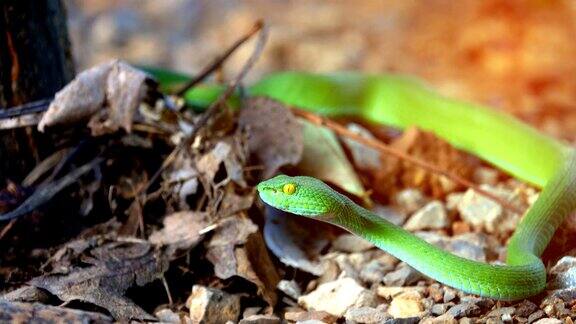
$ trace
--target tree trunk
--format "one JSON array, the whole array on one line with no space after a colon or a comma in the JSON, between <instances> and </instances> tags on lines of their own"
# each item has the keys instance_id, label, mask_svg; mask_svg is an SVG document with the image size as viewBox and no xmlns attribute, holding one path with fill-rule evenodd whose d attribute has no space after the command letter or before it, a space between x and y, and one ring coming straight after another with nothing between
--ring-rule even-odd
<instances>
[{"instance_id":1,"label":"tree trunk","mask_svg":"<svg viewBox=\"0 0 576 324\"><path fill-rule=\"evenodd\" d=\"M0 105L1 109L41 99L50 98L74 77L74 70L66 22L65 8L60 0L0 0ZM39 135L33 128L0 131L0 182L3 183L6 179L19 180L28 173L42 155L53 148L46 135Z\"/></svg>"}]
</instances>

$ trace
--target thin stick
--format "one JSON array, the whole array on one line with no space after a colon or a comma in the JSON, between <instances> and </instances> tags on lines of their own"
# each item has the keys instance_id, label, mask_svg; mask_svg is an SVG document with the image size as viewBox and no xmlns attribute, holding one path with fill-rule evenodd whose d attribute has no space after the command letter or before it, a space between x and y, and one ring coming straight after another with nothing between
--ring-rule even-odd
<instances>
[{"instance_id":1,"label":"thin stick","mask_svg":"<svg viewBox=\"0 0 576 324\"><path fill-rule=\"evenodd\" d=\"M464 178L445 170L441 169L434 165L421 160L401 151L395 149L377 140L369 139L355 133L349 130L340 124L312 113L297 109L292 109L296 115L309 121L317 125L324 126L332 130L338 134L380 151L380 152L391 155L415 165L430 172L444 176L449 179L468 188L472 189L478 193L494 201L510 211L522 215L523 211L501 198L480 188L478 185Z\"/></svg>"},{"instance_id":2,"label":"thin stick","mask_svg":"<svg viewBox=\"0 0 576 324\"><path fill-rule=\"evenodd\" d=\"M196 76L191 80L186 83L183 87L174 94L181 96L188 90L196 85L219 68L239 47L264 27L263 21L259 20L254 25L250 31L245 35L239 39L226 51L218 57L202 71Z\"/></svg>"},{"instance_id":3,"label":"thin stick","mask_svg":"<svg viewBox=\"0 0 576 324\"><path fill-rule=\"evenodd\" d=\"M196 123L190 135L177 146L164 161L158 170L153 175L145 188L144 193L148 192L152 185L160 175L175 159L178 153L192 142L198 133L207 123L213 115L217 112L219 107L231 96L238 87L243 79L253 66L260 56L266 43L268 31L265 25L259 20L252 29L244 36L239 40L244 40L255 34L258 30L260 33L256 45L251 55L235 78L229 84L227 88L220 96L217 100L210 105ZM234 48L240 45L235 44L231 47ZM230 48L226 53L231 52ZM244 42L235 42L241 44Z\"/></svg>"}]
</instances>

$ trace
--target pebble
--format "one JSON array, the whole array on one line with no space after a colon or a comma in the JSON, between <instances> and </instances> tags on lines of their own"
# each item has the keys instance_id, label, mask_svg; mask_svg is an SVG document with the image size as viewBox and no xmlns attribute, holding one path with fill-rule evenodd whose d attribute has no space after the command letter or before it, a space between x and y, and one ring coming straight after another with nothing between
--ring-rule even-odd
<instances>
[{"instance_id":1,"label":"pebble","mask_svg":"<svg viewBox=\"0 0 576 324\"><path fill-rule=\"evenodd\" d=\"M339 317L344 315L347 310L354 305L359 306L368 306L361 303L371 303L371 296L375 297L373 293L361 286L352 278L342 278L335 281L325 283L320 285L313 291L298 298L298 303L307 309L313 309L319 311L324 311Z\"/></svg>"},{"instance_id":2,"label":"pebble","mask_svg":"<svg viewBox=\"0 0 576 324\"><path fill-rule=\"evenodd\" d=\"M386 274L394 269L394 265L384 263L380 260L375 259L368 262L361 270L359 274L359 278L364 282L372 284L380 283Z\"/></svg>"},{"instance_id":3,"label":"pebble","mask_svg":"<svg viewBox=\"0 0 576 324\"><path fill-rule=\"evenodd\" d=\"M200 322L210 324L224 323L228 321L237 321L240 314L240 297L236 295L232 295L217 289L205 287L198 285L194 285L192 289L192 293L186 303L187 306L190 311L190 317L193 322Z\"/></svg>"},{"instance_id":4,"label":"pebble","mask_svg":"<svg viewBox=\"0 0 576 324\"><path fill-rule=\"evenodd\" d=\"M550 273L553 277L548 284L549 288L556 289L563 289L576 287L576 257L570 256L564 256L550 269Z\"/></svg>"},{"instance_id":5,"label":"pebble","mask_svg":"<svg viewBox=\"0 0 576 324\"><path fill-rule=\"evenodd\" d=\"M362 170L377 170L381 168L380 152L377 150L369 147L356 141L342 136L343 141L349 149L355 166ZM346 126L350 131L365 138L371 139L375 139L374 135L367 129L355 123L351 123Z\"/></svg>"},{"instance_id":6,"label":"pebble","mask_svg":"<svg viewBox=\"0 0 576 324\"><path fill-rule=\"evenodd\" d=\"M431 313L435 315L442 315L446 313L450 307L454 305L453 303L445 303L443 304L437 304L433 305L431 309Z\"/></svg>"},{"instance_id":7,"label":"pebble","mask_svg":"<svg viewBox=\"0 0 576 324\"><path fill-rule=\"evenodd\" d=\"M260 314L256 315L252 315L239 321L238 324L280 324L281 322L280 318L276 316L272 315L267 315Z\"/></svg>"},{"instance_id":8,"label":"pebble","mask_svg":"<svg viewBox=\"0 0 576 324\"><path fill-rule=\"evenodd\" d=\"M399 210L388 206L377 205L376 204L372 210L375 214L388 221L395 225L401 226L405 222L407 215L403 210Z\"/></svg>"},{"instance_id":9,"label":"pebble","mask_svg":"<svg viewBox=\"0 0 576 324\"><path fill-rule=\"evenodd\" d=\"M165 323L173 323L178 324L182 322L180 315L169 309L162 309L156 312L155 311L155 315L160 322Z\"/></svg>"},{"instance_id":10,"label":"pebble","mask_svg":"<svg viewBox=\"0 0 576 324\"><path fill-rule=\"evenodd\" d=\"M542 318L547 315L541 310L537 310L537 311L528 316L528 322L529 324L534 322Z\"/></svg>"},{"instance_id":11,"label":"pebble","mask_svg":"<svg viewBox=\"0 0 576 324\"><path fill-rule=\"evenodd\" d=\"M469 189L465 193L461 200L458 203L457 208L463 220L467 221L472 225L479 228L484 228L488 232L493 234L496 224L501 221L503 214L503 209L498 203L482 195L478 194L475 190ZM482 189L493 188L488 186L482 186Z\"/></svg>"},{"instance_id":12,"label":"pebble","mask_svg":"<svg viewBox=\"0 0 576 324\"><path fill-rule=\"evenodd\" d=\"M430 243L436 245L442 249L468 259L485 262L487 258L486 255L487 243L484 234L478 233L470 233L462 234L457 236L449 237L430 232L417 232L416 235Z\"/></svg>"},{"instance_id":13,"label":"pebble","mask_svg":"<svg viewBox=\"0 0 576 324\"><path fill-rule=\"evenodd\" d=\"M422 301L422 295L418 292L413 290L411 291L406 291L394 297L391 302L389 307L388 312L392 317L397 318L403 318L418 317L423 314L424 308Z\"/></svg>"},{"instance_id":14,"label":"pebble","mask_svg":"<svg viewBox=\"0 0 576 324\"><path fill-rule=\"evenodd\" d=\"M277 286L278 289L288 296L296 300L300 297L302 293L300 288L298 284L293 280L280 280Z\"/></svg>"},{"instance_id":15,"label":"pebble","mask_svg":"<svg viewBox=\"0 0 576 324\"><path fill-rule=\"evenodd\" d=\"M535 324L561 324L565 323L561 320L553 318L544 318L539 320L535 322L533 323Z\"/></svg>"},{"instance_id":16,"label":"pebble","mask_svg":"<svg viewBox=\"0 0 576 324\"><path fill-rule=\"evenodd\" d=\"M337 321L338 317L324 311L310 311L306 312L286 312L284 315L285 320L290 321L297 322L301 323L307 321L318 321L322 323L334 323Z\"/></svg>"},{"instance_id":17,"label":"pebble","mask_svg":"<svg viewBox=\"0 0 576 324\"><path fill-rule=\"evenodd\" d=\"M401 191L396 194L393 200L401 209L407 213L412 213L422 208L426 204L427 200L423 194L419 189L412 188L408 188Z\"/></svg>"},{"instance_id":18,"label":"pebble","mask_svg":"<svg viewBox=\"0 0 576 324\"><path fill-rule=\"evenodd\" d=\"M444 303L450 302L456 298L456 292L454 289L447 287L445 287L444 290L444 295L443 299Z\"/></svg>"},{"instance_id":19,"label":"pebble","mask_svg":"<svg viewBox=\"0 0 576 324\"><path fill-rule=\"evenodd\" d=\"M377 288L377 294L382 297L387 299L391 299L396 296L406 292L409 292L414 291L420 294L424 294L425 290L425 287L413 286L415 287L393 287L381 286Z\"/></svg>"},{"instance_id":20,"label":"pebble","mask_svg":"<svg viewBox=\"0 0 576 324\"><path fill-rule=\"evenodd\" d=\"M402 263L398 265L397 269L389 273L384 276L383 280L386 286L401 286L410 285L416 282L422 278L422 274L416 270L405 263Z\"/></svg>"},{"instance_id":21,"label":"pebble","mask_svg":"<svg viewBox=\"0 0 576 324\"><path fill-rule=\"evenodd\" d=\"M411 231L415 231L427 229L444 229L449 227L450 223L444 205L439 201L435 200L430 202L420 209L410 217L404 226L405 229Z\"/></svg>"},{"instance_id":22,"label":"pebble","mask_svg":"<svg viewBox=\"0 0 576 324\"><path fill-rule=\"evenodd\" d=\"M337 251L350 253L355 252L362 252L374 248L373 244L364 239L352 234L342 234L337 239L332 242L332 247Z\"/></svg>"},{"instance_id":23,"label":"pebble","mask_svg":"<svg viewBox=\"0 0 576 324\"><path fill-rule=\"evenodd\" d=\"M381 323L386 321L392 317L386 312L386 306L387 305L383 304L384 307L379 307L375 308L371 307L366 307L352 308L347 311L344 317L345 317L346 321L352 321L356 323Z\"/></svg>"},{"instance_id":24,"label":"pebble","mask_svg":"<svg viewBox=\"0 0 576 324\"><path fill-rule=\"evenodd\" d=\"M445 314L434 318L428 318L424 319L421 323L424 324L458 324L458 321L449 315Z\"/></svg>"},{"instance_id":25,"label":"pebble","mask_svg":"<svg viewBox=\"0 0 576 324\"><path fill-rule=\"evenodd\" d=\"M454 306L450 308L446 313L455 318L457 318L466 317L480 315L481 311L480 307L473 303L462 303Z\"/></svg>"},{"instance_id":26,"label":"pebble","mask_svg":"<svg viewBox=\"0 0 576 324\"><path fill-rule=\"evenodd\" d=\"M489 312L486 316L487 317L491 317L498 318L502 320L506 317L506 318L510 317L515 314L515 307L499 307Z\"/></svg>"},{"instance_id":27,"label":"pebble","mask_svg":"<svg viewBox=\"0 0 576 324\"><path fill-rule=\"evenodd\" d=\"M525 300L520 303L516 305L516 309L515 314L518 316L523 317L527 317L538 310L538 306L534 303L528 300Z\"/></svg>"}]
</instances>

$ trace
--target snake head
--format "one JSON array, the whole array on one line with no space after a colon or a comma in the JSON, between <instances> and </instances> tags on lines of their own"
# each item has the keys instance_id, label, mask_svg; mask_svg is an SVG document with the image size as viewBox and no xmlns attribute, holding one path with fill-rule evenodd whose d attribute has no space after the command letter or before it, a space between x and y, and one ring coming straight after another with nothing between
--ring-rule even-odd
<instances>
[{"instance_id":1,"label":"snake head","mask_svg":"<svg viewBox=\"0 0 576 324\"><path fill-rule=\"evenodd\" d=\"M315 178L303 176L292 177L284 175L280 175L264 181L258 184L257 189L262 200L267 204L275 208L291 213L303 216L314 218L325 216L329 216L331 210L330 206L334 206L335 201L337 196L330 187L321 181Z\"/></svg>"}]
</instances>

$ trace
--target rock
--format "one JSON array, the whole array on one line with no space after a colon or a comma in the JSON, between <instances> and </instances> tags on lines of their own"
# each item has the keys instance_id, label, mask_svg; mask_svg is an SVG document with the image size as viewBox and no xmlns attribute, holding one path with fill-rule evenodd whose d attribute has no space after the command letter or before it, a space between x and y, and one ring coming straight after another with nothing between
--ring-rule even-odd
<instances>
[{"instance_id":1,"label":"rock","mask_svg":"<svg viewBox=\"0 0 576 324\"><path fill-rule=\"evenodd\" d=\"M479 194L472 189L469 189L458 203L457 209L463 219L475 227L479 228L483 228L489 233L505 233L513 230L520 219L519 215L504 212L502 206L493 200ZM502 188L497 188L487 185L482 185L479 187L507 201L517 202L519 198L517 193L511 192Z\"/></svg>"},{"instance_id":2,"label":"rock","mask_svg":"<svg viewBox=\"0 0 576 324\"><path fill-rule=\"evenodd\" d=\"M421 324L458 324L458 321L452 317L448 315L444 315L434 318L427 318L422 321Z\"/></svg>"},{"instance_id":3,"label":"rock","mask_svg":"<svg viewBox=\"0 0 576 324\"><path fill-rule=\"evenodd\" d=\"M454 305L453 303L445 303L443 304L437 304L433 305L431 309L431 313L435 315L441 315L445 314L450 307Z\"/></svg>"},{"instance_id":4,"label":"rock","mask_svg":"<svg viewBox=\"0 0 576 324\"><path fill-rule=\"evenodd\" d=\"M210 324L224 323L228 321L237 321L240 314L240 297L236 295L232 295L219 290L198 285L194 285L192 289L192 293L186 303L187 306L190 311L190 317L192 321L197 323L200 322Z\"/></svg>"},{"instance_id":5,"label":"rock","mask_svg":"<svg viewBox=\"0 0 576 324\"><path fill-rule=\"evenodd\" d=\"M506 319L510 318L511 320L511 316L515 314L515 307L499 307L489 312L486 316L487 317L497 318L498 319L504 321L505 317Z\"/></svg>"},{"instance_id":6,"label":"rock","mask_svg":"<svg viewBox=\"0 0 576 324\"><path fill-rule=\"evenodd\" d=\"M179 315L173 311L169 309L162 309L155 312L155 315L158 320L163 323L169 323L180 324L182 321Z\"/></svg>"},{"instance_id":7,"label":"rock","mask_svg":"<svg viewBox=\"0 0 576 324\"><path fill-rule=\"evenodd\" d=\"M281 320L277 317L273 315L264 315L260 314L258 315L252 315L239 321L239 324L280 324Z\"/></svg>"},{"instance_id":8,"label":"rock","mask_svg":"<svg viewBox=\"0 0 576 324\"><path fill-rule=\"evenodd\" d=\"M303 321L299 321L295 323L298 324L330 324L335 323L335 321L331 322L327 322L318 320L305 320Z\"/></svg>"},{"instance_id":9,"label":"rock","mask_svg":"<svg viewBox=\"0 0 576 324\"><path fill-rule=\"evenodd\" d=\"M395 318L389 319L383 322L385 324L415 324L419 322L420 322L420 317L411 317L409 318Z\"/></svg>"},{"instance_id":10,"label":"rock","mask_svg":"<svg viewBox=\"0 0 576 324\"><path fill-rule=\"evenodd\" d=\"M566 302L570 302L574 300L576 300L576 287L572 288L556 290L552 291L551 297L553 297L561 299Z\"/></svg>"},{"instance_id":11,"label":"rock","mask_svg":"<svg viewBox=\"0 0 576 324\"><path fill-rule=\"evenodd\" d=\"M307 309L313 309L319 311L325 311L339 317L344 315L348 308L354 305L361 306L368 306L366 305L360 305L357 303L371 302L370 300L374 294L370 291L361 286L353 278L343 278L335 281L325 283L320 285L313 291L298 298L298 303Z\"/></svg>"},{"instance_id":12,"label":"rock","mask_svg":"<svg viewBox=\"0 0 576 324\"><path fill-rule=\"evenodd\" d=\"M397 268L397 269L385 275L383 280L386 286L403 286L412 284L421 279L422 277L421 273L416 270L405 263L401 263Z\"/></svg>"},{"instance_id":13,"label":"rock","mask_svg":"<svg viewBox=\"0 0 576 324\"><path fill-rule=\"evenodd\" d=\"M440 201L434 200L426 205L411 216L408 220L404 226L405 229L411 231L415 231L427 229L444 229L449 227L450 223L445 209L443 205Z\"/></svg>"},{"instance_id":14,"label":"rock","mask_svg":"<svg viewBox=\"0 0 576 324\"><path fill-rule=\"evenodd\" d=\"M396 194L394 198L394 202L404 211L407 213L412 213L422 208L426 203L426 199L422 192L418 189L408 188L410 189L405 189Z\"/></svg>"},{"instance_id":15,"label":"rock","mask_svg":"<svg viewBox=\"0 0 576 324\"><path fill-rule=\"evenodd\" d=\"M473 178L475 183L482 184L486 184L494 186L498 183L499 173L498 171L492 168L486 167L479 167L474 170Z\"/></svg>"},{"instance_id":16,"label":"rock","mask_svg":"<svg viewBox=\"0 0 576 324\"><path fill-rule=\"evenodd\" d=\"M538 310L538 306L532 302L528 300L525 300L515 306L516 308L515 314L518 316L522 317L526 317L526 318Z\"/></svg>"},{"instance_id":17,"label":"rock","mask_svg":"<svg viewBox=\"0 0 576 324\"><path fill-rule=\"evenodd\" d=\"M548 316L558 318L562 318L570 315L570 310L566 308L565 302L562 299L554 297L548 297L543 301L541 306L543 310Z\"/></svg>"},{"instance_id":18,"label":"rock","mask_svg":"<svg viewBox=\"0 0 576 324\"><path fill-rule=\"evenodd\" d=\"M447 314L456 318L466 317L480 315L481 311L480 307L472 303L463 303L455 305L448 310Z\"/></svg>"},{"instance_id":19,"label":"rock","mask_svg":"<svg viewBox=\"0 0 576 324\"><path fill-rule=\"evenodd\" d=\"M445 250L465 258L478 261L485 262L486 258L487 240L485 235L481 233L467 233L452 237L447 237L431 232L417 232L416 235L430 243L435 245Z\"/></svg>"},{"instance_id":20,"label":"rock","mask_svg":"<svg viewBox=\"0 0 576 324\"><path fill-rule=\"evenodd\" d=\"M565 323L561 320L554 318L543 318L533 323L536 324L562 324Z\"/></svg>"},{"instance_id":21,"label":"rock","mask_svg":"<svg viewBox=\"0 0 576 324\"><path fill-rule=\"evenodd\" d=\"M290 321L301 323L307 321L318 321L324 323L335 323L339 317L324 311L310 311L308 312L286 312L284 315L285 320Z\"/></svg>"},{"instance_id":22,"label":"rock","mask_svg":"<svg viewBox=\"0 0 576 324\"><path fill-rule=\"evenodd\" d=\"M335 250L348 253L357 252L362 252L374 248L373 244L364 239L352 234L342 234L337 239L332 242L332 246Z\"/></svg>"},{"instance_id":23,"label":"rock","mask_svg":"<svg viewBox=\"0 0 576 324\"><path fill-rule=\"evenodd\" d=\"M404 318L417 317L421 316L424 309L422 301L422 297L420 293L416 291L406 291L394 297L391 302L389 307L388 312L392 317L397 318Z\"/></svg>"},{"instance_id":24,"label":"rock","mask_svg":"<svg viewBox=\"0 0 576 324\"><path fill-rule=\"evenodd\" d=\"M375 259L368 262L361 270L359 274L359 278L364 282L374 284L381 282L386 274L394 269L394 265L384 263L380 260Z\"/></svg>"},{"instance_id":25,"label":"rock","mask_svg":"<svg viewBox=\"0 0 576 324\"><path fill-rule=\"evenodd\" d=\"M464 195L464 193L458 192L455 193L447 194L445 206L448 211L453 211L457 210L458 205L462 199Z\"/></svg>"},{"instance_id":26,"label":"rock","mask_svg":"<svg viewBox=\"0 0 576 324\"><path fill-rule=\"evenodd\" d=\"M560 289L571 288L576 287L576 257L570 256L564 256L550 269L550 273L552 276L552 278L548 284L549 288L554 289Z\"/></svg>"},{"instance_id":27,"label":"rock","mask_svg":"<svg viewBox=\"0 0 576 324\"><path fill-rule=\"evenodd\" d=\"M386 311L385 307L379 307L375 308L371 307L361 307L359 308L350 308L346 313L344 318L348 321L352 321L356 323L381 323L392 318Z\"/></svg>"},{"instance_id":28,"label":"rock","mask_svg":"<svg viewBox=\"0 0 576 324\"><path fill-rule=\"evenodd\" d=\"M444 293L443 302L446 303L451 301L455 299L456 297L456 292L455 290L451 288L445 287L444 289Z\"/></svg>"},{"instance_id":29,"label":"rock","mask_svg":"<svg viewBox=\"0 0 576 324\"><path fill-rule=\"evenodd\" d=\"M282 280L278 283L277 288L288 296L296 300L300 297L302 293L300 288L297 283L293 280Z\"/></svg>"},{"instance_id":30,"label":"rock","mask_svg":"<svg viewBox=\"0 0 576 324\"><path fill-rule=\"evenodd\" d=\"M534 322L542 318L547 315L541 310L537 310L537 311L530 315L529 314L528 321L529 324Z\"/></svg>"},{"instance_id":31,"label":"rock","mask_svg":"<svg viewBox=\"0 0 576 324\"><path fill-rule=\"evenodd\" d=\"M377 294L382 297L387 299L391 299L396 296L406 292L410 292L414 291L420 294L424 294L425 290L425 287L421 287L417 286L413 287L393 287L381 286L377 288Z\"/></svg>"},{"instance_id":32,"label":"rock","mask_svg":"<svg viewBox=\"0 0 576 324\"><path fill-rule=\"evenodd\" d=\"M396 209L388 206L377 205L376 204L372 210L375 214L388 221L395 225L401 226L406 219L407 214L401 210Z\"/></svg>"},{"instance_id":33,"label":"rock","mask_svg":"<svg viewBox=\"0 0 576 324\"><path fill-rule=\"evenodd\" d=\"M436 303L442 302L444 293L443 290L438 283L432 283L428 288L428 296Z\"/></svg>"}]
</instances>

